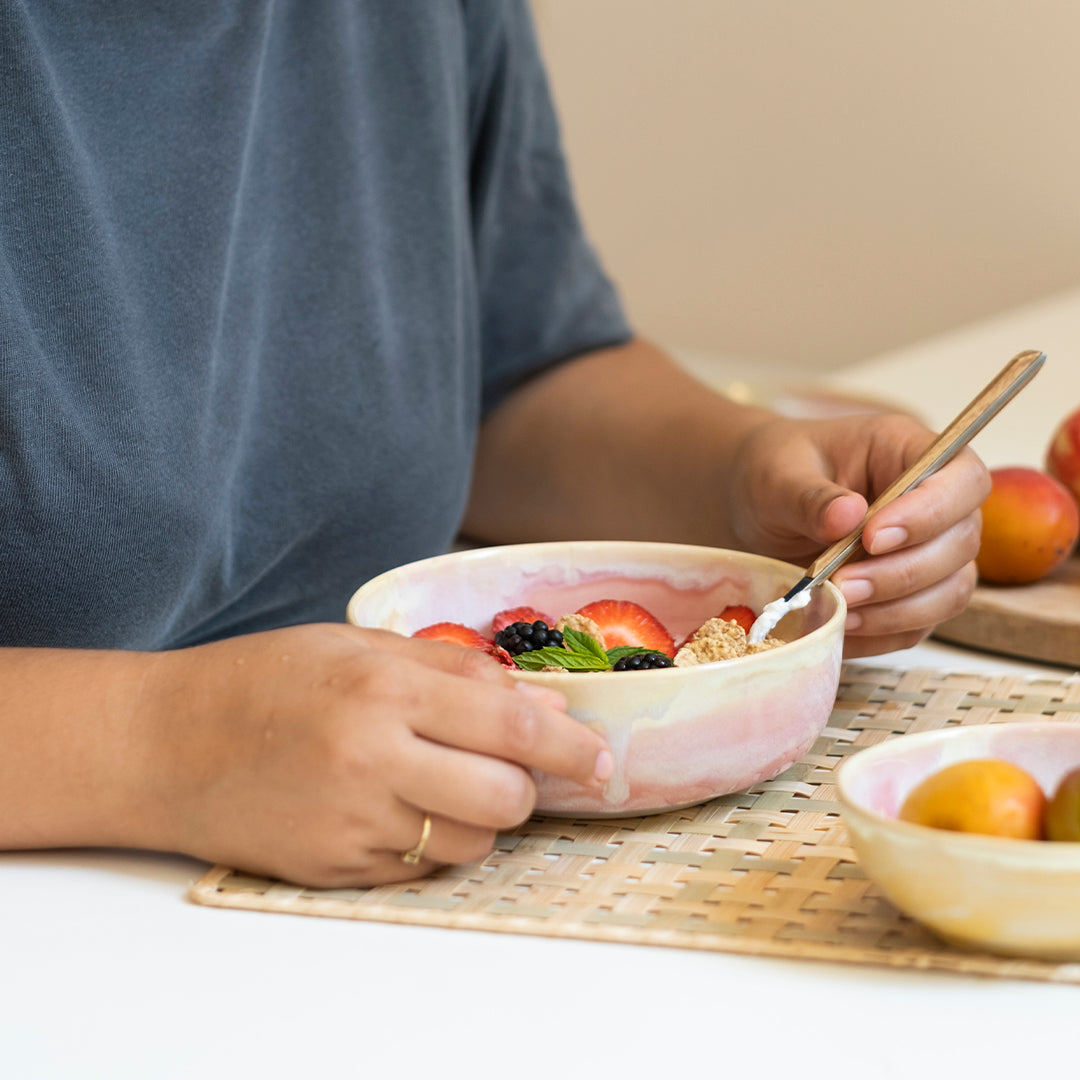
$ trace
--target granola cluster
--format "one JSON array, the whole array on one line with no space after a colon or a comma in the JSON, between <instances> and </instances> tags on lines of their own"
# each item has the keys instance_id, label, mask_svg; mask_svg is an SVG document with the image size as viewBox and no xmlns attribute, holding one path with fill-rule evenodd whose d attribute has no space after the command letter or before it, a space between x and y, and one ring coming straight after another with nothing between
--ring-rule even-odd
<instances>
[{"instance_id":1,"label":"granola cluster","mask_svg":"<svg viewBox=\"0 0 1080 1080\"><path fill-rule=\"evenodd\" d=\"M766 637L761 643L750 643L744 628L735 621L715 617L707 620L675 654L674 667L688 667L723 660L733 659L768 650L785 643L772 635Z\"/></svg>"}]
</instances>

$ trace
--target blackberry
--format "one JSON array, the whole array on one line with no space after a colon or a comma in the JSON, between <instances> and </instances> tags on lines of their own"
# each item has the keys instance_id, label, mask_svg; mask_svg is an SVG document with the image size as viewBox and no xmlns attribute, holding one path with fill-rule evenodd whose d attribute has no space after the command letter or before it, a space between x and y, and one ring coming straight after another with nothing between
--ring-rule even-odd
<instances>
[{"instance_id":1,"label":"blackberry","mask_svg":"<svg viewBox=\"0 0 1080 1080\"><path fill-rule=\"evenodd\" d=\"M563 643L563 635L559 630L550 628L544 620L537 620L533 622L514 622L495 634L494 641L512 656L518 655L546 647L561 647Z\"/></svg>"},{"instance_id":2,"label":"blackberry","mask_svg":"<svg viewBox=\"0 0 1080 1080\"><path fill-rule=\"evenodd\" d=\"M671 667L673 662L671 657L659 652L649 652L628 655L621 657L613 666L613 671L622 671L645 670Z\"/></svg>"}]
</instances>

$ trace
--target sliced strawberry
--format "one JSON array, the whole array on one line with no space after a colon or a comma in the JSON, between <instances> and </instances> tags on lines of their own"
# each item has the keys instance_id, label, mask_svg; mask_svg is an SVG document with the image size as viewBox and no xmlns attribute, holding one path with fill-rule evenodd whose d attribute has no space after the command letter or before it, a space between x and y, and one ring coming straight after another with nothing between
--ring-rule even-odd
<instances>
[{"instance_id":1,"label":"sliced strawberry","mask_svg":"<svg viewBox=\"0 0 1080 1080\"><path fill-rule=\"evenodd\" d=\"M475 630L458 623L448 622L440 622L417 630L412 637L430 639L443 641L462 646L490 651L493 647L493 643Z\"/></svg>"},{"instance_id":2,"label":"sliced strawberry","mask_svg":"<svg viewBox=\"0 0 1080 1080\"><path fill-rule=\"evenodd\" d=\"M504 667L517 670L517 666L509 652L485 637L477 631L458 623L442 622L427 626L415 632L412 637L438 640L465 647L479 649L486 652Z\"/></svg>"},{"instance_id":3,"label":"sliced strawberry","mask_svg":"<svg viewBox=\"0 0 1080 1080\"><path fill-rule=\"evenodd\" d=\"M756 617L752 609L744 605L729 605L713 618L730 621L736 621L748 635ZM681 649L691 642L700 627L691 631L677 647Z\"/></svg>"},{"instance_id":4,"label":"sliced strawberry","mask_svg":"<svg viewBox=\"0 0 1080 1080\"><path fill-rule=\"evenodd\" d=\"M600 629L607 649L622 646L638 646L669 655L674 655L674 640L666 628L645 608L631 601L606 599L589 603L576 612L594 621Z\"/></svg>"},{"instance_id":5,"label":"sliced strawberry","mask_svg":"<svg viewBox=\"0 0 1080 1080\"><path fill-rule=\"evenodd\" d=\"M493 644L488 647L489 653L503 666L516 671L518 668L509 652L504 648L498 645Z\"/></svg>"},{"instance_id":6,"label":"sliced strawberry","mask_svg":"<svg viewBox=\"0 0 1080 1080\"><path fill-rule=\"evenodd\" d=\"M756 618L754 611L746 605L729 605L719 614L719 618L726 621L736 621L748 635Z\"/></svg>"},{"instance_id":7,"label":"sliced strawberry","mask_svg":"<svg viewBox=\"0 0 1080 1080\"><path fill-rule=\"evenodd\" d=\"M549 626L553 628L555 621L552 617L529 606L520 606L498 612L492 619L492 633L498 633L507 626L517 622L526 622L531 623L541 619Z\"/></svg>"}]
</instances>

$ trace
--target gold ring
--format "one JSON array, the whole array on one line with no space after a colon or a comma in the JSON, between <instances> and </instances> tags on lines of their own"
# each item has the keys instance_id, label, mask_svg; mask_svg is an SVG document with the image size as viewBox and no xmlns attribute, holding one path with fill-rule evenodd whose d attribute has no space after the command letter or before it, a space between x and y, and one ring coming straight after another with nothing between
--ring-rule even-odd
<instances>
[{"instance_id":1,"label":"gold ring","mask_svg":"<svg viewBox=\"0 0 1080 1080\"><path fill-rule=\"evenodd\" d=\"M415 847L408 851L402 853L401 858L404 863L408 865L415 865L421 860L425 848L430 836L432 823L430 814L425 813L421 834L418 842Z\"/></svg>"}]
</instances>

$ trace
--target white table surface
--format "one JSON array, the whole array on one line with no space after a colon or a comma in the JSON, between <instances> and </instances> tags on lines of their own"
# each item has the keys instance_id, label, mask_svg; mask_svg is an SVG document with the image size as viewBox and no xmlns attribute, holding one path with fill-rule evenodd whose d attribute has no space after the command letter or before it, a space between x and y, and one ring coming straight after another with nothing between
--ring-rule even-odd
<instances>
[{"instance_id":1,"label":"white table surface","mask_svg":"<svg viewBox=\"0 0 1080 1080\"><path fill-rule=\"evenodd\" d=\"M187 903L184 892L208 867L190 858L97 850L0 854L0 1077L10 1080L343 1076L605 1077L811 1075L829 1078L1010 1077L1074 1063L1080 987L824 963L213 909ZM1009 410L1017 426L984 432L987 463L998 450L1034 464L1043 446L1034 429L1079 401L1080 290L836 375L829 380L839 388L917 399L944 424L1015 351L1044 348L1051 362ZM893 667L1067 675L1064 669L1017 663L936 644L872 660Z\"/></svg>"}]
</instances>

